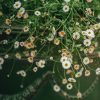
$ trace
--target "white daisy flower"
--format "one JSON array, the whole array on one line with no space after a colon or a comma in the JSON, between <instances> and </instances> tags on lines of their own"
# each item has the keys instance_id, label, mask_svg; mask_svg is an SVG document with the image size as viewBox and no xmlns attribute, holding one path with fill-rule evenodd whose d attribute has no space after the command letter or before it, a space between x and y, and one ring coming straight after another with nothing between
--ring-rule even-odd
<instances>
[{"instance_id":1,"label":"white daisy flower","mask_svg":"<svg viewBox=\"0 0 100 100\"><path fill-rule=\"evenodd\" d=\"M90 29L89 29L87 30L86 31L86 36L93 38L95 37L94 31Z\"/></svg>"},{"instance_id":2,"label":"white daisy flower","mask_svg":"<svg viewBox=\"0 0 100 100\"><path fill-rule=\"evenodd\" d=\"M4 62L4 60L1 56L0 58L0 64L1 66Z\"/></svg>"},{"instance_id":3,"label":"white daisy flower","mask_svg":"<svg viewBox=\"0 0 100 100\"><path fill-rule=\"evenodd\" d=\"M69 61L65 61L62 63L62 67L65 69L69 69L71 66L71 62Z\"/></svg>"},{"instance_id":4,"label":"white daisy flower","mask_svg":"<svg viewBox=\"0 0 100 100\"><path fill-rule=\"evenodd\" d=\"M57 84L53 86L53 90L56 92L59 92L60 90L60 88Z\"/></svg>"},{"instance_id":5,"label":"white daisy flower","mask_svg":"<svg viewBox=\"0 0 100 100\"><path fill-rule=\"evenodd\" d=\"M63 62L68 60L69 59L65 56L62 56L60 60L61 63L63 63Z\"/></svg>"},{"instance_id":6,"label":"white daisy flower","mask_svg":"<svg viewBox=\"0 0 100 100\"><path fill-rule=\"evenodd\" d=\"M21 3L22 2L18 1L14 3L13 7L16 9L20 8L21 7Z\"/></svg>"},{"instance_id":7,"label":"white daisy flower","mask_svg":"<svg viewBox=\"0 0 100 100\"><path fill-rule=\"evenodd\" d=\"M78 40L80 39L80 33L78 32L74 32L73 35L73 39Z\"/></svg>"},{"instance_id":8,"label":"white daisy flower","mask_svg":"<svg viewBox=\"0 0 100 100\"><path fill-rule=\"evenodd\" d=\"M36 16L40 16L41 14L41 12L39 11L35 11L35 13L34 13Z\"/></svg>"},{"instance_id":9,"label":"white daisy flower","mask_svg":"<svg viewBox=\"0 0 100 100\"><path fill-rule=\"evenodd\" d=\"M28 32L29 30L29 26L24 26L23 29L24 32Z\"/></svg>"},{"instance_id":10,"label":"white daisy flower","mask_svg":"<svg viewBox=\"0 0 100 100\"><path fill-rule=\"evenodd\" d=\"M91 40L89 39L85 39L83 42L84 45L86 46L90 46L91 44Z\"/></svg>"},{"instance_id":11,"label":"white daisy flower","mask_svg":"<svg viewBox=\"0 0 100 100\"><path fill-rule=\"evenodd\" d=\"M86 66L87 65L90 63L90 59L87 57L86 56L83 60L83 62Z\"/></svg>"},{"instance_id":12,"label":"white daisy flower","mask_svg":"<svg viewBox=\"0 0 100 100\"><path fill-rule=\"evenodd\" d=\"M68 5L64 5L63 7L63 11L66 12L70 11L69 10L69 6Z\"/></svg>"},{"instance_id":13,"label":"white daisy flower","mask_svg":"<svg viewBox=\"0 0 100 100\"><path fill-rule=\"evenodd\" d=\"M73 85L70 83L68 83L66 87L69 91L70 90L73 88Z\"/></svg>"},{"instance_id":14,"label":"white daisy flower","mask_svg":"<svg viewBox=\"0 0 100 100\"><path fill-rule=\"evenodd\" d=\"M100 75L100 68L97 68L96 71L96 75Z\"/></svg>"}]
</instances>

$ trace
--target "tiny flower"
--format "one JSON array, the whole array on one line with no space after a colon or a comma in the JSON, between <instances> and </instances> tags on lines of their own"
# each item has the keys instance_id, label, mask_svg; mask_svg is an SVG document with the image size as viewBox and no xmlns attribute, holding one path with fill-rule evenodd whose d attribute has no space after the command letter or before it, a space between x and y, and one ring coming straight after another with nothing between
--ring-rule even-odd
<instances>
[{"instance_id":1,"label":"tiny flower","mask_svg":"<svg viewBox=\"0 0 100 100\"><path fill-rule=\"evenodd\" d=\"M78 100L80 98L82 98L82 94L79 92L78 91L77 96Z\"/></svg>"},{"instance_id":2,"label":"tiny flower","mask_svg":"<svg viewBox=\"0 0 100 100\"><path fill-rule=\"evenodd\" d=\"M16 74L19 75L23 76L21 77L26 77L26 72L23 70L18 71Z\"/></svg>"},{"instance_id":3,"label":"tiny flower","mask_svg":"<svg viewBox=\"0 0 100 100\"><path fill-rule=\"evenodd\" d=\"M56 30L54 26L52 29L53 36L54 35L56 35Z\"/></svg>"},{"instance_id":4,"label":"tiny flower","mask_svg":"<svg viewBox=\"0 0 100 100\"><path fill-rule=\"evenodd\" d=\"M85 70L85 76L87 77L91 75L89 74L91 74L89 70Z\"/></svg>"},{"instance_id":5,"label":"tiny flower","mask_svg":"<svg viewBox=\"0 0 100 100\"><path fill-rule=\"evenodd\" d=\"M82 35L86 35L86 31L82 31L81 33Z\"/></svg>"},{"instance_id":6,"label":"tiny flower","mask_svg":"<svg viewBox=\"0 0 100 100\"><path fill-rule=\"evenodd\" d=\"M11 19L6 19L5 22L8 26L9 25L11 24Z\"/></svg>"},{"instance_id":7,"label":"tiny flower","mask_svg":"<svg viewBox=\"0 0 100 100\"><path fill-rule=\"evenodd\" d=\"M36 16L40 16L41 14L41 12L39 11L35 11L35 13L34 13Z\"/></svg>"},{"instance_id":8,"label":"tiny flower","mask_svg":"<svg viewBox=\"0 0 100 100\"><path fill-rule=\"evenodd\" d=\"M76 80L73 78L68 78L69 83L70 82L74 82L75 84Z\"/></svg>"},{"instance_id":9,"label":"tiny flower","mask_svg":"<svg viewBox=\"0 0 100 100\"><path fill-rule=\"evenodd\" d=\"M65 96L69 95L64 91L63 94Z\"/></svg>"},{"instance_id":10,"label":"tiny flower","mask_svg":"<svg viewBox=\"0 0 100 100\"><path fill-rule=\"evenodd\" d=\"M28 62L33 63L33 57L28 57L27 60L28 58Z\"/></svg>"},{"instance_id":11,"label":"tiny flower","mask_svg":"<svg viewBox=\"0 0 100 100\"><path fill-rule=\"evenodd\" d=\"M62 82L62 84L67 84L67 79L63 79Z\"/></svg>"},{"instance_id":12,"label":"tiny flower","mask_svg":"<svg viewBox=\"0 0 100 100\"><path fill-rule=\"evenodd\" d=\"M3 44L7 44L8 42L8 40L3 40Z\"/></svg>"},{"instance_id":13,"label":"tiny flower","mask_svg":"<svg viewBox=\"0 0 100 100\"><path fill-rule=\"evenodd\" d=\"M18 12L18 13L23 14L25 13L25 8L21 7Z\"/></svg>"},{"instance_id":14,"label":"tiny flower","mask_svg":"<svg viewBox=\"0 0 100 100\"><path fill-rule=\"evenodd\" d=\"M18 12L16 16L18 18L22 18L23 16L24 15Z\"/></svg>"},{"instance_id":15,"label":"tiny flower","mask_svg":"<svg viewBox=\"0 0 100 100\"><path fill-rule=\"evenodd\" d=\"M51 55L50 60L53 60L53 57Z\"/></svg>"},{"instance_id":16,"label":"tiny flower","mask_svg":"<svg viewBox=\"0 0 100 100\"><path fill-rule=\"evenodd\" d=\"M75 64L74 67L75 70L79 70L80 67L79 64Z\"/></svg>"},{"instance_id":17,"label":"tiny flower","mask_svg":"<svg viewBox=\"0 0 100 100\"><path fill-rule=\"evenodd\" d=\"M90 46L88 49L88 53L91 54L94 52L95 48L94 46Z\"/></svg>"},{"instance_id":18,"label":"tiny flower","mask_svg":"<svg viewBox=\"0 0 100 100\"><path fill-rule=\"evenodd\" d=\"M14 48L17 49L19 46L19 42L17 40L14 44Z\"/></svg>"},{"instance_id":19,"label":"tiny flower","mask_svg":"<svg viewBox=\"0 0 100 100\"><path fill-rule=\"evenodd\" d=\"M83 60L83 64L88 65L90 63L90 59L87 57L86 56Z\"/></svg>"},{"instance_id":20,"label":"tiny flower","mask_svg":"<svg viewBox=\"0 0 100 100\"><path fill-rule=\"evenodd\" d=\"M24 42L21 42L19 43L22 48L24 46Z\"/></svg>"},{"instance_id":21,"label":"tiny flower","mask_svg":"<svg viewBox=\"0 0 100 100\"><path fill-rule=\"evenodd\" d=\"M29 27L28 26L24 26L23 30L24 32L28 32L29 31Z\"/></svg>"},{"instance_id":22,"label":"tiny flower","mask_svg":"<svg viewBox=\"0 0 100 100\"><path fill-rule=\"evenodd\" d=\"M70 83L68 83L66 87L69 91L70 90L73 88L73 85Z\"/></svg>"},{"instance_id":23,"label":"tiny flower","mask_svg":"<svg viewBox=\"0 0 100 100\"><path fill-rule=\"evenodd\" d=\"M92 15L93 13L91 9L92 8L86 8L86 11L85 11L87 15Z\"/></svg>"},{"instance_id":24,"label":"tiny flower","mask_svg":"<svg viewBox=\"0 0 100 100\"><path fill-rule=\"evenodd\" d=\"M90 63L93 63L94 61L94 59L90 59Z\"/></svg>"},{"instance_id":25,"label":"tiny flower","mask_svg":"<svg viewBox=\"0 0 100 100\"><path fill-rule=\"evenodd\" d=\"M57 45L61 44L60 43L60 40L57 38L54 39L54 44Z\"/></svg>"},{"instance_id":26,"label":"tiny flower","mask_svg":"<svg viewBox=\"0 0 100 100\"><path fill-rule=\"evenodd\" d=\"M9 55L7 53L4 57L5 59L9 58Z\"/></svg>"},{"instance_id":27,"label":"tiny flower","mask_svg":"<svg viewBox=\"0 0 100 100\"><path fill-rule=\"evenodd\" d=\"M23 16L24 19L27 19L29 17L28 13L25 13Z\"/></svg>"},{"instance_id":28,"label":"tiny flower","mask_svg":"<svg viewBox=\"0 0 100 100\"><path fill-rule=\"evenodd\" d=\"M36 55L36 51L31 51L31 56L34 58Z\"/></svg>"},{"instance_id":29,"label":"tiny flower","mask_svg":"<svg viewBox=\"0 0 100 100\"><path fill-rule=\"evenodd\" d=\"M36 62L36 65L41 68L44 68L45 66L45 60L41 60L38 62Z\"/></svg>"},{"instance_id":30,"label":"tiny flower","mask_svg":"<svg viewBox=\"0 0 100 100\"><path fill-rule=\"evenodd\" d=\"M71 62L69 61L65 61L62 63L62 67L65 69L69 69L71 66Z\"/></svg>"},{"instance_id":31,"label":"tiny flower","mask_svg":"<svg viewBox=\"0 0 100 100\"><path fill-rule=\"evenodd\" d=\"M34 36L30 36L30 38L29 38L31 42L34 42L35 41L35 37Z\"/></svg>"},{"instance_id":32,"label":"tiny flower","mask_svg":"<svg viewBox=\"0 0 100 100\"><path fill-rule=\"evenodd\" d=\"M77 78L81 77L82 76L82 72L80 71L76 73L75 76Z\"/></svg>"},{"instance_id":33,"label":"tiny flower","mask_svg":"<svg viewBox=\"0 0 100 100\"><path fill-rule=\"evenodd\" d=\"M17 59L21 59L21 55L18 53L15 54L15 55Z\"/></svg>"},{"instance_id":34,"label":"tiny flower","mask_svg":"<svg viewBox=\"0 0 100 100\"><path fill-rule=\"evenodd\" d=\"M6 28L5 32L7 35L11 35L9 34L13 31L10 29L11 28L7 29Z\"/></svg>"},{"instance_id":35,"label":"tiny flower","mask_svg":"<svg viewBox=\"0 0 100 100\"><path fill-rule=\"evenodd\" d=\"M91 40L89 39L85 39L83 42L84 45L86 46L90 46L91 44Z\"/></svg>"},{"instance_id":36,"label":"tiny flower","mask_svg":"<svg viewBox=\"0 0 100 100\"><path fill-rule=\"evenodd\" d=\"M24 45L27 49L30 49L35 47L35 46L32 42L28 42L26 41Z\"/></svg>"},{"instance_id":37,"label":"tiny flower","mask_svg":"<svg viewBox=\"0 0 100 100\"><path fill-rule=\"evenodd\" d=\"M33 72L37 72L38 68L36 67L34 67L33 70Z\"/></svg>"},{"instance_id":38,"label":"tiny flower","mask_svg":"<svg viewBox=\"0 0 100 100\"><path fill-rule=\"evenodd\" d=\"M97 68L96 71L96 75L100 75L100 68Z\"/></svg>"},{"instance_id":39,"label":"tiny flower","mask_svg":"<svg viewBox=\"0 0 100 100\"><path fill-rule=\"evenodd\" d=\"M86 54L88 53L88 49L86 48L83 50L85 55Z\"/></svg>"},{"instance_id":40,"label":"tiny flower","mask_svg":"<svg viewBox=\"0 0 100 100\"><path fill-rule=\"evenodd\" d=\"M57 84L53 86L53 90L56 92L59 92L60 90L60 88Z\"/></svg>"},{"instance_id":41,"label":"tiny flower","mask_svg":"<svg viewBox=\"0 0 100 100\"><path fill-rule=\"evenodd\" d=\"M49 34L49 36L47 38L48 41L53 41L54 37L54 35L53 34Z\"/></svg>"},{"instance_id":42,"label":"tiny flower","mask_svg":"<svg viewBox=\"0 0 100 100\"><path fill-rule=\"evenodd\" d=\"M1 66L4 62L4 60L1 56L0 58L0 64Z\"/></svg>"},{"instance_id":43,"label":"tiny flower","mask_svg":"<svg viewBox=\"0 0 100 100\"><path fill-rule=\"evenodd\" d=\"M70 11L69 10L69 6L68 5L64 5L63 7L63 11L66 12Z\"/></svg>"},{"instance_id":44,"label":"tiny flower","mask_svg":"<svg viewBox=\"0 0 100 100\"><path fill-rule=\"evenodd\" d=\"M100 23L96 24L92 27L96 30L100 29Z\"/></svg>"},{"instance_id":45,"label":"tiny flower","mask_svg":"<svg viewBox=\"0 0 100 100\"><path fill-rule=\"evenodd\" d=\"M21 7L21 3L22 2L18 1L14 3L13 7L16 9L20 8Z\"/></svg>"},{"instance_id":46,"label":"tiny flower","mask_svg":"<svg viewBox=\"0 0 100 100\"><path fill-rule=\"evenodd\" d=\"M75 32L74 34L73 32L73 39L78 40L80 39L80 33L79 32Z\"/></svg>"},{"instance_id":47,"label":"tiny flower","mask_svg":"<svg viewBox=\"0 0 100 100\"><path fill-rule=\"evenodd\" d=\"M58 33L60 37L64 37L66 33L63 31L62 31Z\"/></svg>"},{"instance_id":48,"label":"tiny flower","mask_svg":"<svg viewBox=\"0 0 100 100\"><path fill-rule=\"evenodd\" d=\"M72 72L72 70L68 69L66 72L66 74L71 74Z\"/></svg>"}]
</instances>

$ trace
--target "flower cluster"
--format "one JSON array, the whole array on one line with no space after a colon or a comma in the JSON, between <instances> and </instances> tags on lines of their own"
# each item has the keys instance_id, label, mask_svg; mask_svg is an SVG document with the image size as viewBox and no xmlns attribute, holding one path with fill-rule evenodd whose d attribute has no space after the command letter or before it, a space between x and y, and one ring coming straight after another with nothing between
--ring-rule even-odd
<instances>
[{"instance_id":1,"label":"flower cluster","mask_svg":"<svg viewBox=\"0 0 100 100\"><path fill-rule=\"evenodd\" d=\"M100 66L96 65L100 60L99 40L100 32L100 11L97 9L100 9L99 4L100 4L99 0L40 0L40 2L37 0L32 1L28 0L16 0L13 3L9 1L7 1L7 5L6 6L9 10L9 14L3 10L3 6L1 11L0 9L0 16L1 20L0 31L0 70L4 70L2 69L3 64L8 60L6 59L14 59L18 61L19 62L24 61L28 63L29 67L25 69L23 67L16 71L16 75L20 76L24 78L28 75L28 71L34 73L38 71L38 69L46 69L50 64L51 68L50 71L52 71L52 73L56 78L53 79L58 83L53 86L54 91L59 92L63 89L65 94L67 95L67 90L68 92L72 90L77 89L77 93L74 94L78 97L76 98L81 98L82 96L81 90L76 86L80 86L80 80L84 77L86 78L92 76L92 74L99 76L100 74ZM95 7L94 4L98 8L93 8ZM98 1L98 6L97 4ZM67 88L62 88L65 87Z\"/></svg>"}]
</instances>

